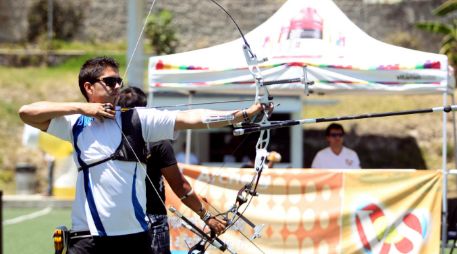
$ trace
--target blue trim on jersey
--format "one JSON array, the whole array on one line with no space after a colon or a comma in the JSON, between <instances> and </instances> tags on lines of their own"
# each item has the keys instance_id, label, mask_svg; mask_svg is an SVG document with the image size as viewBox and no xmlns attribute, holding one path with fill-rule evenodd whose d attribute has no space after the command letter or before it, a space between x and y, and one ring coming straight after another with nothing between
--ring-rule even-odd
<instances>
[{"instance_id":1,"label":"blue trim on jersey","mask_svg":"<svg viewBox=\"0 0 457 254\"><path fill-rule=\"evenodd\" d=\"M138 220L141 226L145 231L148 230L148 224L145 218L146 218L146 216L144 212L144 210L141 206L139 201L137 197L136 190L136 183L137 167L138 163L136 163L135 166L133 179L132 188L132 201L134 209L136 219Z\"/></svg>"},{"instance_id":2,"label":"blue trim on jersey","mask_svg":"<svg viewBox=\"0 0 457 254\"><path fill-rule=\"evenodd\" d=\"M81 151L77 145L77 138L81 133L84 127L88 126L90 122L92 122L94 118L82 115L78 119L72 129L73 135L73 139L75 151L77 154L77 158L80 165L83 169L84 183L84 188L87 200L92 217L98 232L99 236L105 236L107 235L99 215L96 206L95 201L91 187L89 175L89 170L86 166L88 165L81 159Z\"/></svg>"}]
</instances>

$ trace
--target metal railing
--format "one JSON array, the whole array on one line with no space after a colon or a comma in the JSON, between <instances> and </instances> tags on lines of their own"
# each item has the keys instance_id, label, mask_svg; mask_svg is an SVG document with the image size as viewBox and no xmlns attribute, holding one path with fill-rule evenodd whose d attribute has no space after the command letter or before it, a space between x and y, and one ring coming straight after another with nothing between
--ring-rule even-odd
<instances>
[{"instance_id":1,"label":"metal railing","mask_svg":"<svg viewBox=\"0 0 457 254\"><path fill-rule=\"evenodd\" d=\"M3 240L3 197L3 193L1 189L0 192L0 254L3 254L3 245L4 247Z\"/></svg>"}]
</instances>

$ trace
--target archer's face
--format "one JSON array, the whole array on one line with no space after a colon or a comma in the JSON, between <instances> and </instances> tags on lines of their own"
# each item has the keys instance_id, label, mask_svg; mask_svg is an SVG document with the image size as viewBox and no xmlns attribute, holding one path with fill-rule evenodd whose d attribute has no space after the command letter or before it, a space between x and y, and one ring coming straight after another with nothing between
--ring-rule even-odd
<instances>
[{"instance_id":1,"label":"archer's face","mask_svg":"<svg viewBox=\"0 0 457 254\"><path fill-rule=\"evenodd\" d=\"M111 103L114 105L119 95L120 90L122 87L122 82L119 76L118 71L108 66L104 71L100 77L98 77L98 80L92 83L86 82L85 87L89 98L89 102L106 103Z\"/></svg>"}]
</instances>

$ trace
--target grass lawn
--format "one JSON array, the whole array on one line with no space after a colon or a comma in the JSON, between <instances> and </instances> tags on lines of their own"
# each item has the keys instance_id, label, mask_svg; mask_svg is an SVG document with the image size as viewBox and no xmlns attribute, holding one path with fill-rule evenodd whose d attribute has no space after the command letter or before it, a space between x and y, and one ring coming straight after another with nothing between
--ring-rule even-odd
<instances>
[{"instance_id":1,"label":"grass lawn","mask_svg":"<svg viewBox=\"0 0 457 254\"><path fill-rule=\"evenodd\" d=\"M47 254L54 253L53 241L52 236L54 228L59 225L65 225L69 228L71 219L70 217L71 209L52 209L50 213L30 220L26 220L15 224L3 225L3 250L5 254ZM44 209L8 208L3 211L4 221L10 219L14 218L42 210Z\"/></svg>"}]
</instances>

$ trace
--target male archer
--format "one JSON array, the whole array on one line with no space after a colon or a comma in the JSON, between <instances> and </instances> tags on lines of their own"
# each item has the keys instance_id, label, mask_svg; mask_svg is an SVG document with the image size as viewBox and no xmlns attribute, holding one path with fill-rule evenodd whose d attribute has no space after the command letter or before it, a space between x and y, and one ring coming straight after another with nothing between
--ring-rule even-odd
<instances>
[{"instance_id":1,"label":"male archer","mask_svg":"<svg viewBox=\"0 0 457 254\"><path fill-rule=\"evenodd\" d=\"M72 143L74 148L73 158L78 167L78 173L76 185L76 194L72 210L72 226L68 254L83 253L125 253L148 254L152 253L146 213L145 172L142 168L145 162L144 143L173 139L175 130L203 128L216 128L242 121L246 115L251 118L265 108L262 104L255 104L245 110L223 111L201 110L173 111L162 111L154 109L132 110L121 113L119 107L114 107L123 84L118 65L111 57L97 57L86 61L81 67L79 75L79 87L87 102L54 102L42 101L22 106L19 110L20 118L27 124ZM131 127L133 119L138 119L141 137L136 136ZM212 122L207 120L220 115L232 117L226 121Z\"/></svg>"},{"instance_id":2,"label":"male archer","mask_svg":"<svg viewBox=\"0 0 457 254\"><path fill-rule=\"evenodd\" d=\"M152 242L151 246L155 253L160 254L170 254L170 240L168 220L166 208L164 204L165 198L165 194L164 177L173 191L181 200L187 206L200 216L202 219L206 217L205 223L209 226L211 230L217 234L221 233L225 228L226 222L215 217L209 216L207 211L190 184L181 172L177 165L177 161L170 140L164 140L157 142L147 144L147 171L148 177L146 180L146 190L147 202L146 211L150 221L150 227ZM147 103L146 95L140 88L134 87L129 87L121 91L118 105L124 108L145 107Z\"/></svg>"}]
</instances>

